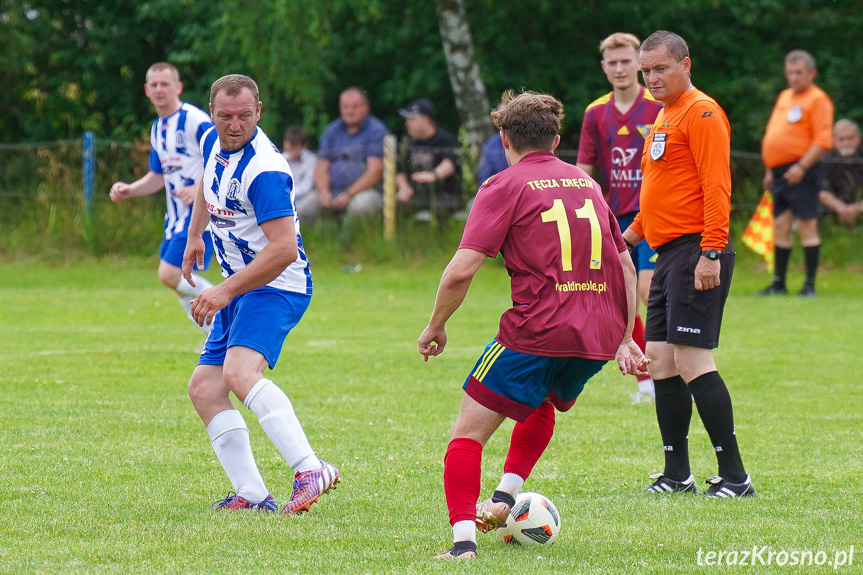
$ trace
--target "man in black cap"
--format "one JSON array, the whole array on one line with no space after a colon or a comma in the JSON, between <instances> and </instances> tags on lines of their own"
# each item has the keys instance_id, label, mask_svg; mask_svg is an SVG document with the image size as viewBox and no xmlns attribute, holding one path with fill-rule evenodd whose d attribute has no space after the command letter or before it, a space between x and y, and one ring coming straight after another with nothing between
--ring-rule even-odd
<instances>
[{"instance_id":1,"label":"man in black cap","mask_svg":"<svg viewBox=\"0 0 863 575\"><path fill-rule=\"evenodd\" d=\"M416 210L415 217L420 220L452 214L465 206L461 186L461 173L457 152L460 146L456 138L438 126L433 104L428 99L418 99L398 112L404 117L410 142L400 155L399 170L396 178L398 189L397 198L400 203L406 204Z\"/></svg>"}]
</instances>

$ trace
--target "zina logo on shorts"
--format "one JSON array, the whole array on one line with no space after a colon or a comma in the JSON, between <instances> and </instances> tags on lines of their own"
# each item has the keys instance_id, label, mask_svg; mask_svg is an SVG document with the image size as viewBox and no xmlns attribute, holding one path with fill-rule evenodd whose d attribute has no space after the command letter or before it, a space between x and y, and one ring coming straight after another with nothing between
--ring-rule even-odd
<instances>
[{"instance_id":1,"label":"zina logo on shorts","mask_svg":"<svg viewBox=\"0 0 863 575\"><path fill-rule=\"evenodd\" d=\"M677 326L677 332L689 333L696 334L700 334L701 332L700 328L696 328L681 326Z\"/></svg>"}]
</instances>

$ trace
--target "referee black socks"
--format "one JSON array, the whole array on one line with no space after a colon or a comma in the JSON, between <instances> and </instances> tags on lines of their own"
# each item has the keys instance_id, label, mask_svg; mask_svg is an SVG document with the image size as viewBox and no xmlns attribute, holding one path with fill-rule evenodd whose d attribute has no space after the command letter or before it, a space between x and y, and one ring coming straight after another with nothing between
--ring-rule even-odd
<instances>
[{"instance_id":1,"label":"referee black socks","mask_svg":"<svg viewBox=\"0 0 863 575\"><path fill-rule=\"evenodd\" d=\"M688 450L688 436L692 410L692 396L689 388L681 377L679 375L669 378L654 380L656 413L663 444L665 461L664 476L676 481L686 481L691 474L690 469Z\"/></svg>"},{"instance_id":2,"label":"referee black socks","mask_svg":"<svg viewBox=\"0 0 863 575\"><path fill-rule=\"evenodd\" d=\"M747 478L740 455L734 427L732 405L730 395L724 381L716 370L704 374L689 382L689 388L700 416L714 448L718 463L718 475L731 483L742 483Z\"/></svg>"}]
</instances>

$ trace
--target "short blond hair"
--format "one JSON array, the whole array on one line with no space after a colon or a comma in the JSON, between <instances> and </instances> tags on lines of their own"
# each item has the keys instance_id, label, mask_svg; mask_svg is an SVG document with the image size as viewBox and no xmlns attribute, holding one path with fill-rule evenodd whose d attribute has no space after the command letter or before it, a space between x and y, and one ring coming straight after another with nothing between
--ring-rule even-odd
<instances>
[{"instance_id":1,"label":"short blond hair","mask_svg":"<svg viewBox=\"0 0 863 575\"><path fill-rule=\"evenodd\" d=\"M151 65L148 69L145 75L145 81L149 81L149 77L152 72L157 72L167 70L171 72L173 76L175 82L180 82L180 77L179 70L173 65L169 63L165 62L158 62Z\"/></svg>"},{"instance_id":2,"label":"short blond hair","mask_svg":"<svg viewBox=\"0 0 863 575\"><path fill-rule=\"evenodd\" d=\"M248 89L252 94L256 106L259 101L259 90L257 85L253 79L247 76L238 74L232 74L221 77L211 85L210 104L213 104L218 93L223 92L228 96L236 96L241 93L243 89Z\"/></svg>"},{"instance_id":3,"label":"short blond hair","mask_svg":"<svg viewBox=\"0 0 863 575\"><path fill-rule=\"evenodd\" d=\"M599 50L602 55L605 50L628 47L633 47L637 52L641 44L640 40L634 35L630 33L617 32L612 34L603 40L599 45Z\"/></svg>"}]
</instances>

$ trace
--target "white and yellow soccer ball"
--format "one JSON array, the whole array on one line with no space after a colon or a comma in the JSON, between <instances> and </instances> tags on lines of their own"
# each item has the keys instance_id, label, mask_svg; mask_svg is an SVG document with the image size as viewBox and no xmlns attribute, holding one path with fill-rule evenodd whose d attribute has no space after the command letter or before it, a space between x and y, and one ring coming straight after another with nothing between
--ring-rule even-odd
<instances>
[{"instance_id":1,"label":"white and yellow soccer ball","mask_svg":"<svg viewBox=\"0 0 863 575\"><path fill-rule=\"evenodd\" d=\"M500 537L505 543L526 545L552 545L558 538L561 526L560 516L554 504L546 497L537 493L525 492L518 495L505 524L496 530Z\"/></svg>"}]
</instances>

